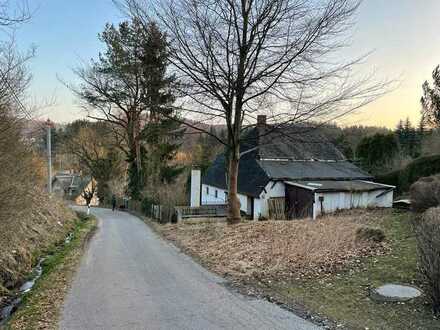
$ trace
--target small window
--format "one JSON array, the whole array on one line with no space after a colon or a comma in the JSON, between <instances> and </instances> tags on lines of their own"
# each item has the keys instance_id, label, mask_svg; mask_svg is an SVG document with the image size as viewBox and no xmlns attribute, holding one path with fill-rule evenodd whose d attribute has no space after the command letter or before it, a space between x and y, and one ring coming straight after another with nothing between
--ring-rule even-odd
<instances>
[{"instance_id":1,"label":"small window","mask_svg":"<svg viewBox=\"0 0 440 330\"><path fill-rule=\"evenodd\" d=\"M206 187L206 194L209 195L209 187Z\"/></svg>"},{"instance_id":2,"label":"small window","mask_svg":"<svg viewBox=\"0 0 440 330\"><path fill-rule=\"evenodd\" d=\"M215 190L215 198L218 198L218 192L219 191Z\"/></svg>"},{"instance_id":3,"label":"small window","mask_svg":"<svg viewBox=\"0 0 440 330\"><path fill-rule=\"evenodd\" d=\"M226 202L227 200L228 202L228 192L226 192L224 193L225 197L224 196Z\"/></svg>"}]
</instances>

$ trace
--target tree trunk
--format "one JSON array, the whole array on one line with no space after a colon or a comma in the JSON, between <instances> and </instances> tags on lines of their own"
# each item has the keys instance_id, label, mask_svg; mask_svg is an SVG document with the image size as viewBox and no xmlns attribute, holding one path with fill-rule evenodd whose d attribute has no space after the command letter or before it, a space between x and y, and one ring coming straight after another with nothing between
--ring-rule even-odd
<instances>
[{"instance_id":1,"label":"tree trunk","mask_svg":"<svg viewBox=\"0 0 440 330\"><path fill-rule=\"evenodd\" d=\"M142 179L143 179L141 175L142 167L141 151L140 146L140 121L138 117L134 124L134 138L136 162L138 177L140 179L140 183L142 186Z\"/></svg>"},{"instance_id":2,"label":"tree trunk","mask_svg":"<svg viewBox=\"0 0 440 330\"><path fill-rule=\"evenodd\" d=\"M228 181L229 185L228 198L228 216L227 220L228 224L235 224L241 222L240 209L241 205L238 196L238 176L239 158L237 154L233 152L229 160L229 166Z\"/></svg>"}]
</instances>

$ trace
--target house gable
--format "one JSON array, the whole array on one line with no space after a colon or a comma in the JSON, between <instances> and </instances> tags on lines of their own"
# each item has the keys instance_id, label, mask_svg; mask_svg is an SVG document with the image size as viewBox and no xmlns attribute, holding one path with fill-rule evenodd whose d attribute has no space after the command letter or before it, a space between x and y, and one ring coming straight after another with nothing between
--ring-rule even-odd
<instances>
[{"instance_id":1,"label":"house gable","mask_svg":"<svg viewBox=\"0 0 440 330\"><path fill-rule=\"evenodd\" d=\"M257 162L254 155L248 154L241 158L239 165L238 186L238 192L244 195L254 197L258 197L266 185L269 181L269 178ZM224 154L220 154L202 178L202 183L208 185L216 187L227 191L227 188L225 170L225 158Z\"/></svg>"}]
</instances>

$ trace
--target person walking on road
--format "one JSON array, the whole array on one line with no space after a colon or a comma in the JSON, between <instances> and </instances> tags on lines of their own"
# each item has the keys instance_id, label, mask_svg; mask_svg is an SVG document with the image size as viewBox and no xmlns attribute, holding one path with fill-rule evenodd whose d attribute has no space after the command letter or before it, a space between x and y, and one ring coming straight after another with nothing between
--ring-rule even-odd
<instances>
[{"instance_id":1,"label":"person walking on road","mask_svg":"<svg viewBox=\"0 0 440 330\"><path fill-rule=\"evenodd\" d=\"M116 198L114 194L112 197L112 211L115 211L116 207Z\"/></svg>"}]
</instances>

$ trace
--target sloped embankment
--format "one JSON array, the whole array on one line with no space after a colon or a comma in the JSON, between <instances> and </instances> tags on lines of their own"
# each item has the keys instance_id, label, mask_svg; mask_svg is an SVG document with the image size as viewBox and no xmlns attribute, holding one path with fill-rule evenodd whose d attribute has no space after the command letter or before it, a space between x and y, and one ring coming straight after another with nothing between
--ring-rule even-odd
<instances>
[{"instance_id":1,"label":"sloped embankment","mask_svg":"<svg viewBox=\"0 0 440 330\"><path fill-rule=\"evenodd\" d=\"M8 217L0 217L0 307L7 297L11 290L23 282L25 278L37 261L40 255L42 254L53 245L63 241L68 233L73 229L75 216L63 203L55 198L48 198L44 192L35 189L26 196L29 202L19 208L8 210Z\"/></svg>"}]
</instances>

